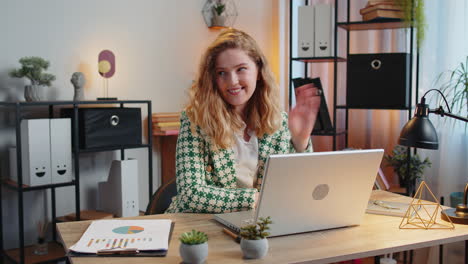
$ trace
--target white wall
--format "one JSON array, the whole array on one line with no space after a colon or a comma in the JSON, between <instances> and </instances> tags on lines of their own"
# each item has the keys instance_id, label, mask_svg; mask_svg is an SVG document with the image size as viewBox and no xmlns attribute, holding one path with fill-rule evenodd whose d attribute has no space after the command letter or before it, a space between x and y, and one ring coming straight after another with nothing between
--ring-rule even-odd
<instances>
[{"instance_id":1,"label":"white wall","mask_svg":"<svg viewBox=\"0 0 468 264\"><path fill-rule=\"evenodd\" d=\"M0 101L24 100L22 95L25 81L8 77L8 71L19 66L18 59L25 56L40 56L51 62L49 72L55 74L57 79L45 94L48 100L72 100L74 90L69 80L73 72L80 71L86 75L85 97L88 101L104 95L101 80L97 70L97 57L100 50L111 49L116 56L116 74L109 80L110 95L123 99L137 99L152 100L153 112L180 111L186 99L186 91L195 75L201 53L219 32L208 29L204 22L201 12L205 0L79 0L44 0L40 1L24 0L0 0ZM279 76L278 70L281 63L278 58L279 43L277 14L283 12L278 6L279 1L263 0L234 0L238 10L238 15L235 27L246 31L255 37L267 57L271 58L275 73ZM81 209L95 208L97 199L97 182L106 178L111 159L119 157L117 152L81 155ZM17 238L16 218L16 197L12 192L5 193L2 198L7 246L15 246ZM34 222L41 217L43 203L44 191L27 194L25 223L28 227L27 244L34 238ZM126 157L138 157L140 164L140 209L144 210L148 201L147 157L146 150L131 150ZM57 215L63 215L74 211L73 187L57 188ZM5 127L1 125L0 152L5 154L6 148L15 141ZM153 157L155 190L159 184L159 154L155 151ZM7 161L2 153L2 175L5 175Z\"/></svg>"}]
</instances>

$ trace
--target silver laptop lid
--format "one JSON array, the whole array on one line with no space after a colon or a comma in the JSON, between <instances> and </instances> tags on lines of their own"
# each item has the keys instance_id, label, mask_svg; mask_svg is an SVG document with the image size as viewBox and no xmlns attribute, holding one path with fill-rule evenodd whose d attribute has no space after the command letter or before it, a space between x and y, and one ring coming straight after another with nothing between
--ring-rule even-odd
<instances>
[{"instance_id":1,"label":"silver laptop lid","mask_svg":"<svg viewBox=\"0 0 468 264\"><path fill-rule=\"evenodd\" d=\"M272 216L273 223L270 230L271 236L275 236L312 231L360 224L363 217L382 158L384 152L383 149L372 149L370 150L358 150L274 155L271 155L268 159L259 203L256 212L258 217Z\"/></svg>"}]
</instances>

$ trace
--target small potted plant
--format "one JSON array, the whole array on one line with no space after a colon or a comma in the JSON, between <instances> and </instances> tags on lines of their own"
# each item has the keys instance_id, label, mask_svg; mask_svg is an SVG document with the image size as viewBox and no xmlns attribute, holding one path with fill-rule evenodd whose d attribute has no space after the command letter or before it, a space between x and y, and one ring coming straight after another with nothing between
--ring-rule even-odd
<instances>
[{"instance_id":1,"label":"small potted plant","mask_svg":"<svg viewBox=\"0 0 468 264\"><path fill-rule=\"evenodd\" d=\"M399 178L400 185L407 188L407 194L412 195L415 189L415 184L417 179L421 177L425 168L432 165L428 157L422 160L418 154L410 155L409 165L408 162L408 155L407 157L408 150L406 146L396 145L392 152L392 155L385 155L384 158L388 163L388 165L393 167L394 172L398 174ZM408 164L409 166L409 172L408 169Z\"/></svg>"},{"instance_id":2,"label":"small potted plant","mask_svg":"<svg viewBox=\"0 0 468 264\"><path fill-rule=\"evenodd\" d=\"M212 21L212 26L221 26L221 27L225 25L225 17L223 14L226 8L226 4L222 1L224 0L215 0L215 1L212 7L212 14L213 12Z\"/></svg>"},{"instance_id":3,"label":"small potted plant","mask_svg":"<svg viewBox=\"0 0 468 264\"><path fill-rule=\"evenodd\" d=\"M25 77L30 80L31 84L25 86L25 100L29 102L34 101L40 101L41 97L38 91L40 86L51 86L51 82L55 80L55 76L51 74L42 72L48 69L49 65L49 62L39 57L24 57L19 60L22 68L12 70L10 73L11 77L21 78Z\"/></svg>"},{"instance_id":4,"label":"small potted plant","mask_svg":"<svg viewBox=\"0 0 468 264\"><path fill-rule=\"evenodd\" d=\"M270 234L266 231L269 230L269 224L273 224L270 217L265 218L259 218L259 221L255 224L245 226L241 228L241 232L240 234L241 238L241 242L240 244L244 257L248 259L254 259L263 258L267 254L268 250L268 241L266 237Z\"/></svg>"},{"instance_id":5,"label":"small potted plant","mask_svg":"<svg viewBox=\"0 0 468 264\"><path fill-rule=\"evenodd\" d=\"M183 263L188 263L199 264L204 263L208 255L208 237L206 233L200 231L192 230L193 231L183 233L179 239L181 243L179 249L180 254L183 260Z\"/></svg>"}]
</instances>

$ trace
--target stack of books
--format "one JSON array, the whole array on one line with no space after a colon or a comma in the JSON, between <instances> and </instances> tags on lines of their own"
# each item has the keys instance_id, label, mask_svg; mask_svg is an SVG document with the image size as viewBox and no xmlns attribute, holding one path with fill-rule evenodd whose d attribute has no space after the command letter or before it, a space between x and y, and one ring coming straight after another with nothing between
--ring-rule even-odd
<instances>
[{"instance_id":1,"label":"stack of books","mask_svg":"<svg viewBox=\"0 0 468 264\"><path fill-rule=\"evenodd\" d=\"M360 14L362 15L363 21L367 21L377 19L404 19L404 14L401 8L395 1L387 0L369 0L365 8L360 10Z\"/></svg>"},{"instance_id":2,"label":"stack of books","mask_svg":"<svg viewBox=\"0 0 468 264\"><path fill-rule=\"evenodd\" d=\"M156 113L152 115L153 133L156 135L177 135L179 131L180 127L180 112L171 112L169 113Z\"/></svg>"}]
</instances>

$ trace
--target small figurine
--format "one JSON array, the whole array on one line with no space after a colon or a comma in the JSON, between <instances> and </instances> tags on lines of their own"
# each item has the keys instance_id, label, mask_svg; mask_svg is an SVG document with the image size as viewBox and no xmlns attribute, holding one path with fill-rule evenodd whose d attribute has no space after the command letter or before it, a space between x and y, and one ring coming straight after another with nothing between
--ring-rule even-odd
<instances>
[{"instance_id":1,"label":"small figurine","mask_svg":"<svg viewBox=\"0 0 468 264\"><path fill-rule=\"evenodd\" d=\"M76 101L80 101L84 100L84 87L86 80L84 74L81 72L74 72L71 78L71 83L72 83L74 87L74 91L75 91L73 100Z\"/></svg>"}]
</instances>

